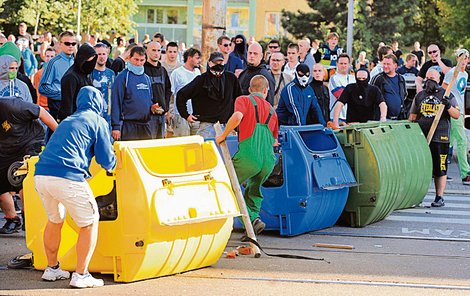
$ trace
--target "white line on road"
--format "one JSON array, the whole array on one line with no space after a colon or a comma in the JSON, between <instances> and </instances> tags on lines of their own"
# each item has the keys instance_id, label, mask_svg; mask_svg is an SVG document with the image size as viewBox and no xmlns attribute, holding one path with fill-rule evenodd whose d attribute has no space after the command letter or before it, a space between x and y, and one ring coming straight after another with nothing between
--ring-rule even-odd
<instances>
[{"instance_id":1,"label":"white line on road","mask_svg":"<svg viewBox=\"0 0 470 296\"><path fill-rule=\"evenodd\" d=\"M465 201L470 202L470 196L448 196L444 195L444 200L449 201ZM434 195L427 195L424 200L425 201L432 202L434 199Z\"/></svg>"},{"instance_id":2,"label":"white line on road","mask_svg":"<svg viewBox=\"0 0 470 296\"><path fill-rule=\"evenodd\" d=\"M415 213L429 215L445 215L466 216L470 216L470 211L466 211L448 210L438 209L440 210L431 209L425 208L427 209L419 208L414 208L412 209L396 210L390 215L394 215L396 213Z\"/></svg>"},{"instance_id":3,"label":"white line on road","mask_svg":"<svg viewBox=\"0 0 470 296\"><path fill-rule=\"evenodd\" d=\"M437 217L424 217L402 216L390 216L384 219L386 220L399 221L413 222L434 223L438 223L443 224L441 223L452 224L466 224L470 225L470 219L447 218Z\"/></svg>"}]
</instances>

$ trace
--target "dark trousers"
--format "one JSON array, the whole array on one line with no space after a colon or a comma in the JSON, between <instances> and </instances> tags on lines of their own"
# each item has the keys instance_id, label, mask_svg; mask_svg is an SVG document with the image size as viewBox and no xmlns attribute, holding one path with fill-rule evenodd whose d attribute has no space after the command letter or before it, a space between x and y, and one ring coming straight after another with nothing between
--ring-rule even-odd
<instances>
[{"instance_id":1,"label":"dark trousers","mask_svg":"<svg viewBox=\"0 0 470 296\"><path fill-rule=\"evenodd\" d=\"M151 132L150 125L148 122L146 123L130 121L124 121L122 125L121 132L121 139L122 141L133 140L139 140L152 139L152 136Z\"/></svg>"}]
</instances>

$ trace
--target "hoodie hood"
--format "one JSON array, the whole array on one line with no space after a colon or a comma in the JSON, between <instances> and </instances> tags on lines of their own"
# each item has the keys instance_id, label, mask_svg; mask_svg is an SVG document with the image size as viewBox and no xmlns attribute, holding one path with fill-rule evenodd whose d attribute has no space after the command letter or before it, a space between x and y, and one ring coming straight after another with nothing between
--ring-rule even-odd
<instances>
[{"instance_id":1,"label":"hoodie hood","mask_svg":"<svg viewBox=\"0 0 470 296\"><path fill-rule=\"evenodd\" d=\"M236 35L235 38L236 39L240 38L243 39L243 42L238 44L235 44L234 50L238 56L244 56L246 60L247 48L247 43L246 38L244 35L240 34L238 35Z\"/></svg>"},{"instance_id":2,"label":"hoodie hood","mask_svg":"<svg viewBox=\"0 0 470 296\"><path fill-rule=\"evenodd\" d=\"M101 94L99 90L91 86L83 86L80 90L77 96L77 111L91 110L100 115L101 115L104 109L104 101Z\"/></svg>"},{"instance_id":3,"label":"hoodie hood","mask_svg":"<svg viewBox=\"0 0 470 296\"><path fill-rule=\"evenodd\" d=\"M22 55L20 50L19 49L14 43L10 42L6 42L3 46L0 47L0 56L8 55L11 56L19 63Z\"/></svg>"},{"instance_id":4,"label":"hoodie hood","mask_svg":"<svg viewBox=\"0 0 470 296\"><path fill-rule=\"evenodd\" d=\"M16 60L13 56L7 55L3 55L1 56L0 57L0 80L4 81L5 80L9 80L8 75L8 70L12 62L16 61Z\"/></svg>"},{"instance_id":5,"label":"hoodie hood","mask_svg":"<svg viewBox=\"0 0 470 296\"><path fill-rule=\"evenodd\" d=\"M87 75L91 73L95 67L98 56L94 48L89 45L85 43L79 48L74 61L74 69L78 72L82 74L86 74ZM91 61L87 61L90 57L94 57Z\"/></svg>"}]
</instances>

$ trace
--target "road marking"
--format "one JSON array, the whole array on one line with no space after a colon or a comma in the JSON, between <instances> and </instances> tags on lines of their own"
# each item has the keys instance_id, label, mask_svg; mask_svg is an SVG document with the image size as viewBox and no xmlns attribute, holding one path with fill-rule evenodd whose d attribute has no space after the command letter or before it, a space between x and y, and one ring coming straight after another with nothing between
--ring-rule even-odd
<instances>
[{"instance_id":1,"label":"road marking","mask_svg":"<svg viewBox=\"0 0 470 296\"><path fill-rule=\"evenodd\" d=\"M448 208L457 208L466 209L470 209L470 204L465 204L449 203L445 198L445 206L443 207ZM430 201L429 203L431 203Z\"/></svg>"},{"instance_id":2,"label":"road marking","mask_svg":"<svg viewBox=\"0 0 470 296\"><path fill-rule=\"evenodd\" d=\"M444 200L447 201L463 201L470 202L470 196L448 196L444 195ZM424 200L425 201L433 202L435 196L427 195Z\"/></svg>"},{"instance_id":3,"label":"road marking","mask_svg":"<svg viewBox=\"0 0 470 296\"><path fill-rule=\"evenodd\" d=\"M447 218L437 217L424 217L402 216L390 216L386 218L385 219L385 220L398 221L415 222L430 223L436 223L459 224L463 224L470 225L470 219Z\"/></svg>"},{"instance_id":4,"label":"road marking","mask_svg":"<svg viewBox=\"0 0 470 296\"><path fill-rule=\"evenodd\" d=\"M438 210L434 209L415 208L411 209L397 210L392 213L393 216L396 213L414 213L430 215L446 215L465 216L470 216L470 211L464 211L448 210L440 209Z\"/></svg>"}]
</instances>

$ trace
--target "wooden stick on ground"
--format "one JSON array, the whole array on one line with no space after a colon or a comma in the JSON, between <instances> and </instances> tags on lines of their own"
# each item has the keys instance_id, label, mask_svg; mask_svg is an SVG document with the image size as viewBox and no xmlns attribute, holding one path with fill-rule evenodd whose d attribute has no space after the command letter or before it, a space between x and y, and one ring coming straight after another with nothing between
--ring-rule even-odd
<instances>
[{"instance_id":1,"label":"wooden stick on ground","mask_svg":"<svg viewBox=\"0 0 470 296\"><path fill-rule=\"evenodd\" d=\"M432 123L431 127L427 136L427 141L429 145L431 142L436 129L442 115L444 111L444 105L439 103L438 107L438 111ZM448 97L450 95L451 91L452 88L460 71L461 64L462 64L464 60L467 56L463 54L459 57L458 58L458 62L454 70L454 72L451 80L447 87L445 92L444 97Z\"/></svg>"},{"instance_id":2,"label":"wooden stick on ground","mask_svg":"<svg viewBox=\"0 0 470 296\"><path fill-rule=\"evenodd\" d=\"M225 165L231 181L232 185L239 207L245 227L246 231L248 237L256 241L256 236L254 232L253 227L249 218L248 211L245 202L244 198L241 191L240 185L233 165L228 147L225 141L220 144L222 152ZM258 258L262 255L259 249L255 244L250 243L254 253L254 258ZM222 134L221 124L217 122L214 126L217 136Z\"/></svg>"}]
</instances>

